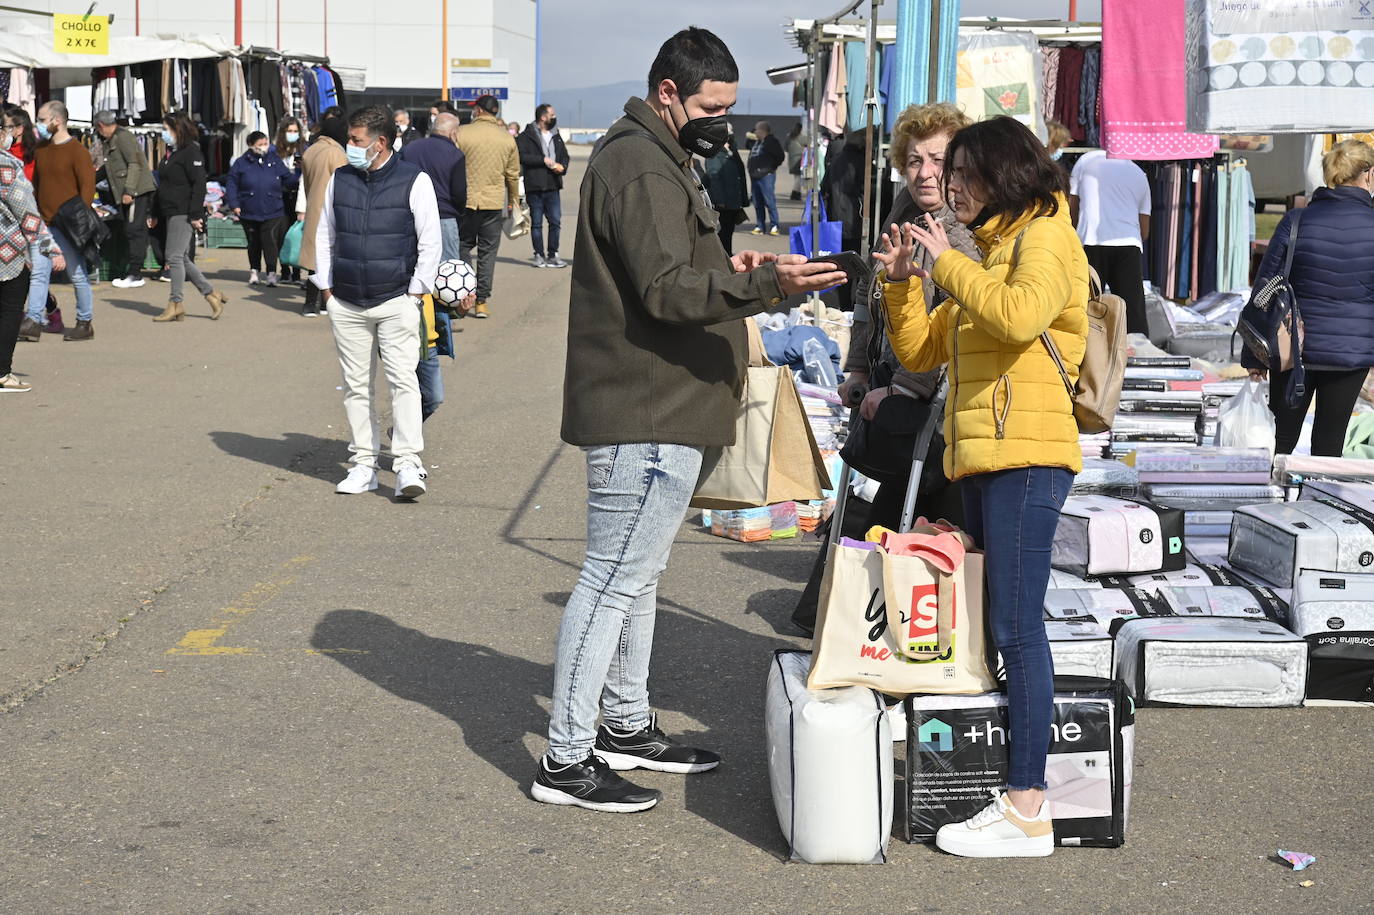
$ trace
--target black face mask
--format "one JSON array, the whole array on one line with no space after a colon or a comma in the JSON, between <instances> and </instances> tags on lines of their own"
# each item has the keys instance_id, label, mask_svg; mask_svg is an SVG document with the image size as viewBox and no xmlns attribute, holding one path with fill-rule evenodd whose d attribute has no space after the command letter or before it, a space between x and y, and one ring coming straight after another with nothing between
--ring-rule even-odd
<instances>
[{"instance_id":1,"label":"black face mask","mask_svg":"<svg viewBox=\"0 0 1374 915\"><path fill-rule=\"evenodd\" d=\"M556 127L557 123L557 117L548 119L548 121L545 129L549 131L553 131Z\"/></svg>"},{"instance_id":2,"label":"black face mask","mask_svg":"<svg viewBox=\"0 0 1374 915\"><path fill-rule=\"evenodd\" d=\"M681 146L690 153L709 159L722 149L729 138L729 124L725 115L687 119L678 131L678 140Z\"/></svg>"}]
</instances>

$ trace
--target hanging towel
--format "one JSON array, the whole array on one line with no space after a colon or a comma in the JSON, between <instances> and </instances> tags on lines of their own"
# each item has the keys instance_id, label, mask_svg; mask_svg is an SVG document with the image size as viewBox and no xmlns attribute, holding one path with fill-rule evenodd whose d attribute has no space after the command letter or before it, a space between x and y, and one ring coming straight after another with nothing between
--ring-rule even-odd
<instances>
[{"instance_id":1,"label":"hanging towel","mask_svg":"<svg viewBox=\"0 0 1374 915\"><path fill-rule=\"evenodd\" d=\"M1219 148L1219 138L1187 132L1187 102L1184 26L1185 0L1160 0L1144 3L1133 0L1103 0L1103 143L1110 156L1135 159L1186 159L1211 157Z\"/></svg>"},{"instance_id":2,"label":"hanging towel","mask_svg":"<svg viewBox=\"0 0 1374 915\"><path fill-rule=\"evenodd\" d=\"M960 36L957 60L956 102L966 115L975 120L1002 115L1010 116L1024 124L1044 140L1047 134L1041 113L1040 92L1042 62L1036 37L1032 32L991 31ZM1074 107L1079 103L1075 94Z\"/></svg>"}]
</instances>

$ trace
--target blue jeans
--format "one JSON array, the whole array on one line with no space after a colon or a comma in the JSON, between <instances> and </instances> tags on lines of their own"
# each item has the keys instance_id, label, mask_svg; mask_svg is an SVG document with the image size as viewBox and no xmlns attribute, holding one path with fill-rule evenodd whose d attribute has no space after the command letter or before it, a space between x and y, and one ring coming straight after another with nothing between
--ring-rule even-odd
<instances>
[{"instance_id":1,"label":"blue jeans","mask_svg":"<svg viewBox=\"0 0 1374 915\"><path fill-rule=\"evenodd\" d=\"M776 173L770 173L762 178L754 179L752 184L754 205L757 222L757 227L761 230L766 231L772 226L780 225L775 195ZM765 224L765 216L772 220Z\"/></svg>"},{"instance_id":2,"label":"blue jeans","mask_svg":"<svg viewBox=\"0 0 1374 915\"><path fill-rule=\"evenodd\" d=\"M557 189L548 191L528 192L526 196L531 215L531 235L534 254L553 258L559 250L561 225L561 204L560 193ZM545 246L543 223L546 217L549 225L547 249Z\"/></svg>"},{"instance_id":3,"label":"blue jeans","mask_svg":"<svg viewBox=\"0 0 1374 915\"><path fill-rule=\"evenodd\" d=\"M74 244L55 226L49 226L50 232L66 260L66 271L74 287L76 302L76 316L78 320L90 321L93 316L93 298L86 261ZM45 311L52 266L51 259L37 255L30 281L28 304L28 318L41 323L46 322Z\"/></svg>"},{"instance_id":4,"label":"blue jeans","mask_svg":"<svg viewBox=\"0 0 1374 915\"><path fill-rule=\"evenodd\" d=\"M439 407L444 401L444 386L439 357L431 346L427 351L428 355L417 363L417 372L421 401L421 421L427 420Z\"/></svg>"},{"instance_id":5,"label":"blue jeans","mask_svg":"<svg viewBox=\"0 0 1374 915\"><path fill-rule=\"evenodd\" d=\"M26 317L30 320L41 325L46 322L46 305L52 264L50 258L42 254L38 243L30 244L30 260L31 268L27 298Z\"/></svg>"},{"instance_id":6,"label":"blue jeans","mask_svg":"<svg viewBox=\"0 0 1374 915\"><path fill-rule=\"evenodd\" d=\"M985 552L989 623L1005 669L1010 733L1010 767L1007 787L1016 790L1045 788L1045 765L1050 742L1053 707L1053 665L1043 619L1043 604L1051 569L1051 550L1062 507L1074 481L1072 471L1057 467L1035 466L972 475L962 479L966 530Z\"/></svg>"},{"instance_id":7,"label":"blue jeans","mask_svg":"<svg viewBox=\"0 0 1374 915\"><path fill-rule=\"evenodd\" d=\"M460 259L460 243L459 220L455 218L440 218L441 240L441 258L445 260Z\"/></svg>"},{"instance_id":8,"label":"blue jeans","mask_svg":"<svg viewBox=\"0 0 1374 915\"><path fill-rule=\"evenodd\" d=\"M702 448L656 442L586 447L588 494L587 549L582 571L563 614L557 642L548 755L556 763L580 762L591 753L595 740L598 707L606 723L622 730L638 730L650 722L648 676L656 612L656 586L685 515L700 472Z\"/></svg>"}]
</instances>

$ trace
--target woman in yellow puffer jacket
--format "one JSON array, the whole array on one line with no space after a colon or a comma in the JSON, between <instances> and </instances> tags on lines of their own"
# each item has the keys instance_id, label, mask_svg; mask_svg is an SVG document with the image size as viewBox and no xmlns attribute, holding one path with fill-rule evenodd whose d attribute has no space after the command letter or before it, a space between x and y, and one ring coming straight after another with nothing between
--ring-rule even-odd
<instances>
[{"instance_id":1,"label":"woman in yellow puffer jacket","mask_svg":"<svg viewBox=\"0 0 1374 915\"><path fill-rule=\"evenodd\" d=\"M1052 661L1042 619L1052 545L1060 512L1082 462L1071 398L1041 335L1047 331L1074 380L1084 353L1087 329L1088 264L1065 203L1063 174L1031 131L1011 118L999 117L959 130L948 147L944 183L957 219L971 228L983 257L981 264L952 249L940 224L892 226L877 257L885 269L884 296L892 348L906 369L922 372L950 362L950 406L946 408L944 465L948 478L963 480L966 529L986 555L989 624L1006 670L1010 743L1009 788L972 819L940 828L936 844L947 852L974 857L1043 856L1053 852L1053 827L1043 795L1053 707ZM952 297L927 315L920 283L933 282ZM929 274L912 266L912 252L920 244L935 258Z\"/></svg>"}]
</instances>

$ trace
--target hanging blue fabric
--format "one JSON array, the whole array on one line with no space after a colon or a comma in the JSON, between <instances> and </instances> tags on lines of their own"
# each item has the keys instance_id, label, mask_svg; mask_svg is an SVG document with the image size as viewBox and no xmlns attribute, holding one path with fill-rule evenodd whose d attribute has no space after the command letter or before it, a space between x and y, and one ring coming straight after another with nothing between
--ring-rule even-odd
<instances>
[{"instance_id":1,"label":"hanging blue fabric","mask_svg":"<svg viewBox=\"0 0 1374 915\"><path fill-rule=\"evenodd\" d=\"M938 56L939 76L937 101L953 102L956 98L957 76L957 57L961 4L961 0L944 0L941 7Z\"/></svg>"},{"instance_id":2,"label":"hanging blue fabric","mask_svg":"<svg viewBox=\"0 0 1374 915\"><path fill-rule=\"evenodd\" d=\"M895 124L897 115L909 105L925 103L928 91L930 0L899 0L898 6L892 86L889 96L889 122Z\"/></svg>"},{"instance_id":3,"label":"hanging blue fabric","mask_svg":"<svg viewBox=\"0 0 1374 915\"><path fill-rule=\"evenodd\" d=\"M845 41L844 47L847 87L847 131L862 130L866 123L864 104L867 97L868 79L864 41Z\"/></svg>"}]
</instances>

